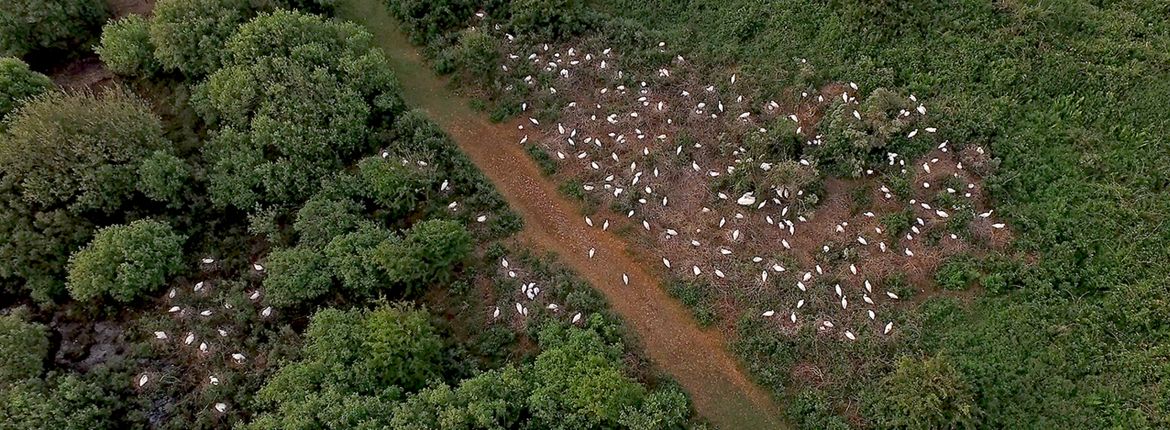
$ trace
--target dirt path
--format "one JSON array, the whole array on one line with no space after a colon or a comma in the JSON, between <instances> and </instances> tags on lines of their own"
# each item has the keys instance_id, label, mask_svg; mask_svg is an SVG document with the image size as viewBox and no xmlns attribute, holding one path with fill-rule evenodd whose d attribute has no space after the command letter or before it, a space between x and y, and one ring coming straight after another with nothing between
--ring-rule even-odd
<instances>
[{"instance_id":1,"label":"dirt path","mask_svg":"<svg viewBox=\"0 0 1170 430\"><path fill-rule=\"evenodd\" d=\"M762 429L783 427L778 407L767 393L751 381L728 351L720 332L699 329L689 312L660 288L658 279L628 254L626 244L615 235L586 225L576 205L560 196L554 184L547 180L518 143L522 133L513 124L493 124L482 114L470 108L467 100L457 96L447 89L443 80L435 76L416 50L408 42L379 0L350 0L342 4L339 13L344 17L366 25L375 36L376 42L386 53L403 86L408 103L423 110L449 133L461 148L495 184L508 201L525 219L526 226L520 237L537 247L552 251L606 295L612 306L640 336L649 356L657 365L671 374L690 394L699 413L722 429ZM586 256L590 247L598 251L592 260ZM629 286L622 283L622 274L629 275Z\"/></svg>"}]
</instances>

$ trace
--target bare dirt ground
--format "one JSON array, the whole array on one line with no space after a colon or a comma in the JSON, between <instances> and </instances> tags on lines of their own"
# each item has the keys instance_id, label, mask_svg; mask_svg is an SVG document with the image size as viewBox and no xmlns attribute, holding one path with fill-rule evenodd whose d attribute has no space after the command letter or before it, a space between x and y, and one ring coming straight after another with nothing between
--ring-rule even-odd
<instances>
[{"instance_id":1,"label":"bare dirt ground","mask_svg":"<svg viewBox=\"0 0 1170 430\"><path fill-rule=\"evenodd\" d=\"M532 247L557 252L561 259L606 296L612 306L639 335L651 360L678 380L691 396L700 414L722 428L776 428L782 425L778 407L769 395L752 382L727 350L724 339L719 332L699 329L688 311L659 287L660 281L637 256L627 253L627 244L613 233L589 227L581 219L579 206L561 196L552 182L542 177L540 170L517 142L523 136L515 124L492 124L481 114L468 107L470 101L450 93L443 80L436 78L387 13L379 1L351 1L342 7L342 15L367 25L386 52L403 85L409 103L422 109L448 132L484 173L492 180L514 209L524 216L526 226L519 239ZM595 249L595 256L589 259L588 250ZM628 286L622 279L628 276Z\"/></svg>"}]
</instances>

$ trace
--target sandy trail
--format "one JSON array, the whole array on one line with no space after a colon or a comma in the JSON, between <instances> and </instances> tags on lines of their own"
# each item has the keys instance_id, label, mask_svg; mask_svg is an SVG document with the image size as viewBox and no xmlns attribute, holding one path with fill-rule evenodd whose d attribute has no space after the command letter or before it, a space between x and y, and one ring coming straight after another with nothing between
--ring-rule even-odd
<instances>
[{"instance_id":1,"label":"sandy trail","mask_svg":"<svg viewBox=\"0 0 1170 430\"><path fill-rule=\"evenodd\" d=\"M612 306L638 334L651 360L675 378L690 393L698 413L722 429L757 429L785 427L779 416L779 408L765 391L751 381L727 349L722 335L717 331L700 329L687 309L665 293L658 278L638 260L658 262L658 257L632 255L622 239L611 233L587 226L577 206L560 195L518 143L523 133L515 126L520 123L493 124L482 114L469 107L469 101L449 91L444 80L435 76L417 51L400 31L398 23L391 18L380 0L350 0L342 4L339 13L345 18L364 24L375 36L376 43L385 51L402 84L408 104L423 110L450 134L457 144L493 182L509 203L526 221L519 238L532 246L557 253L561 259L606 296ZM586 254L590 248L596 248L596 256L590 260ZM622 283L622 274L629 275L629 286Z\"/></svg>"}]
</instances>

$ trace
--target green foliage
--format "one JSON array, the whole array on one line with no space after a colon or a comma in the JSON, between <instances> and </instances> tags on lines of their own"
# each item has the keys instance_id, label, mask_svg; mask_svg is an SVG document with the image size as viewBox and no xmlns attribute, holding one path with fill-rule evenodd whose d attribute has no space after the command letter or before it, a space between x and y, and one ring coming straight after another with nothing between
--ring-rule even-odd
<instances>
[{"instance_id":1,"label":"green foliage","mask_svg":"<svg viewBox=\"0 0 1170 430\"><path fill-rule=\"evenodd\" d=\"M922 359L903 357L897 361L894 373L882 380L882 399L872 406L875 413L875 420L882 428L916 429L963 428L973 428L978 425L981 412L972 395L970 386L945 356L936 356Z\"/></svg>"},{"instance_id":2,"label":"green foliage","mask_svg":"<svg viewBox=\"0 0 1170 430\"><path fill-rule=\"evenodd\" d=\"M205 76L220 67L226 54L224 47L227 40L236 30L238 26L249 18L248 0L160 0L155 6L149 28L150 40L155 47L154 55L160 64L170 70L176 70L193 77Z\"/></svg>"},{"instance_id":3,"label":"green foliage","mask_svg":"<svg viewBox=\"0 0 1170 430\"><path fill-rule=\"evenodd\" d=\"M182 206L182 193L191 181L191 174L187 165L183 160L164 150L156 150L144 159L138 169L139 182L137 186L140 192L154 201L168 203L171 208L178 208Z\"/></svg>"},{"instance_id":4,"label":"green foliage","mask_svg":"<svg viewBox=\"0 0 1170 430\"><path fill-rule=\"evenodd\" d=\"M92 242L72 255L69 262L67 287L74 299L84 301L107 296L121 302L129 302L164 285L168 277L178 272L182 266L182 247L187 238L175 232L165 223L152 220L139 220L126 225L116 225L103 228L96 233Z\"/></svg>"},{"instance_id":5,"label":"green foliage","mask_svg":"<svg viewBox=\"0 0 1170 430\"><path fill-rule=\"evenodd\" d=\"M805 390L796 396L787 412L789 416L793 417L798 428L809 429L844 430L851 428L846 422L835 414L829 401L826 397L811 390Z\"/></svg>"},{"instance_id":6,"label":"green foliage","mask_svg":"<svg viewBox=\"0 0 1170 430\"><path fill-rule=\"evenodd\" d=\"M99 27L106 17L107 13L105 3L100 0L78 0L68 1L46 0L8 0L0 3L0 57L22 57L32 52L44 50L64 51L80 44L88 39L91 31Z\"/></svg>"},{"instance_id":7,"label":"green foliage","mask_svg":"<svg viewBox=\"0 0 1170 430\"><path fill-rule=\"evenodd\" d=\"M580 0L520 0L512 3L512 15L511 26L517 33L533 35L546 40L558 40L584 33L597 19L589 9L585 7L585 2Z\"/></svg>"},{"instance_id":8,"label":"green foliage","mask_svg":"<svg viewBox=\"0 0 1170 430\"><path fill-rule=\"evenodd\" d=\"M523 400L529 391L529 384L521 370L509 366L502 369L489 371L463 381L456 387L441 385L425 389L410 397L395 408L391 428L407 430L452 430L472 428L517 428L524 417L525 404Z\"/></svg>"},{"instance_id":9,"label":"green foliage","mask_svg":"<svg viewBox=\"0 0 1170 430\"><path fill-rule=\"evenodd\" d=\"M456 68L461 71L460 79L464 82L487 86L495 81L501 69L501 62L504 55L500 50L499 42L496 38L482 30L476 28L472 28L463 31L459 36L458 44L454 49L453 61Z\"/></svg>"},{"instance_id":10,"label":"green foliage","mask_svg":"<svg viewBox=\"0 0 1170 430\"><path fill-rule=\"evenodd\" d=\"M332 285L332 278L324 254L309 246L302 245L291 248L274 248L268 255L266 265L267 275L263 281L266 303L276 307L291 307L319 297L327 293Z\"/></svg>"},{"instance_id":11,"label":"green foliage","mask_svg":"<svg viewBox=\"0 0 1170 430\"><path fill-rule=\"evenodd\" d=\"M99 386L82 380L74 375L50 377L47 381L32 379L7 387L0 387L0 423L4 423L4 429L23 430L59 429L68 430L84 430L116 427L113 411L116 401L111 393Z\"/></svg>"},{"instance_id":12,"label":"green foliage","mask_svg":"<svg viewBox=\"0 0 1170 430\"><path fill-rule=\"evenodd\" d=\"M42 370L43 362L48 355L49 343L47 330L45 326L37 323L26 321L21 315L0 315L0 350L6 351L0 358L0 391L5 385L18 382L22 380L39 376Z\"/></svg>"},{"instance_id":13,"label":"green foliage","mask_svg":"<svg viewBox=\"0 0 1170 430\"><path fill-rule=\"evenodd\" d=\"M402 216L413 210L425 197L424 193L427 175L416 168L411 164L405 164L395 159L383 159L379 157L370 157L360 161L358 165L358 175L364 185L364 197L371 200L394 216Z\"/></svg>"},{"instance_id":14,"label":"green foliage","mask_svg":"<svg viewBox=\"0 0 1170 430\"><path fill-rule=\"evenodd\" d=\"M899 115L902 110L910 111L916 107L905 97L884 88L877 88L858 106L854 107L837 100L821 122L819 131L824 135L823 143L815 148L814 152L819 162L836 173L843 175L859 176L867 167L881 161L885 149L897 138L909 131L913 119ZM862 118L858 120L853 114L856 109Z\"/></svg>"},{"instance_id":15,"label":"green foliage","mask_svg":"<svg viewBox=\"0 0 1170 430\"><path fill-rule=\"evenodd\" d=\"M364 221L355 231L334 237L324 249L330 267L345 288L361 294L370 295L391 284L389 277L379 264L376 252L381 245L398 243L399 239L393 233Z\"/></svg>"},{"instance_id":16,"label":"green foliage","mask_svg":"<svg viewBox=\"0 0 1170 430\"><path fill-rule=\"evenodd\" d=\"M337 237L356 228L361 219L361 214L364 208L356 202L346 198L333 199L322 196L318 194L306 202L304 206L297 212L293 227L297 233L301 244L317 249L321 248Z\"/></svg>"},{"instance_id":17,"label":"green foliage","mask_svg":"<svg viewBox=\"0 0 1170 430\"><path fill-rule=\"evenodd\" d=\"M29 66L19 59L7 57L0 57L0 119L2 119L17 108L19 102L46 92L54 87L53 83L47 76L29 69ZM4 125L0 125L1 130Z\"/></svg>"},{"instance_id":18,"label":"green foliage","mask_svg":"<svg viewBox=\"0 0 1170 430\"><path fill-rule=\"evenodd\" d=\"M713 288L708 284L698 281L685 280L676 278L668 281L667 290L669 294L691 309L699 325L706 327L716 322L717 317L713 304L714 298L712 294Z\"/></svg>"},{"instance_id":19,"label":"green foliage","mask_svg":"<svg viewBox=\"0 0 1170 430\"><path fill-rule=\"evenodd\" d=\"M457 222L444 220L427 220L415 224L401 241L384 242L376 251L376 257L392 281L404 285L408 294L416 293L432 283L441 283L449 281L457 265L469 255L472 247L472 238L464 226Z\"/></svg>"},{"instance_id":20,"label":"green foliage","mask_svg":"<svg viewBox=\"0 0 1170 430\"><path fill-rule=\"evenodd\" d=\"M223 60L224 68L215 71L197 88L193 103L204 117L223 126L205 149L210 165L209 186L213 203L249 210L256 202L286 203L304 200L320 186L319 179L337 171L358 153L369 148L370 128L388 124L402 108L398 85L383 56L370 46L370 35L356 25L288 11L278 11L271 14L263 14L243 25L228 41Z\"/></svg>"},{"instance_id":21,"label":"green foliage","mask_svg":"<svg viewBox=\"0 0 1170 430\"><path fill-rule=\"evenodd\" d=\"M534 426L546 428L600 428L616 426L624 410L636 408L645 393L645 388L623 374L620 364L621 346L606 345L598 333L590 330L576 330L553 324L546 327L541 331L539 338L543 351L533 364L531 379L534 387L528 397Z\"/></svg>"},{"instance_id":22,"label":"green foliage","mask_svg":"<svg viewBox=\"0 0 1170 430\"><path fill-rule=\"evenodd\" d=\"M444 43L435 41L445 37L447 32L457 28L473 15L475 5L473 1L465 0L385 0L391 14L405 25L413 43L420 44Z\"/></svg>"},{"instance_id":23,"label":"green foliage","mask_svg":"<svg viewBox=\"0 0 1170 430\"><path fill-rule=\"evenodd\" d=\"M310 322L301 360L284 365L265 385L258 394L258 402L271 410L259 415L250 428L355 428L360 422L373 427L390 419L386 415L391 409L387 402L398 399L403 391L416 391L439 375L443 345L424 310L414 310L407 307L385 305L369 311L325 309L316 313Z\"/></svg>"},{"instance_id":24,"label":"green foliage","mask_svg":"<svg viewBox=\"0 0 1170 430\"><path fill-rule=\"evenodd\" d=\"M22 196L14 178L3 174L0 178L0 279L12 294L27 291L37 303L49 303L65 293L64 277L69 254L88 242L93 229L92 223L65 209L43 209L30 202Z\"/></svg>"},{"instance_id":25,"label":"green foliage","mask_svg":"<svg viewBox=\"0 0 1170 430\"><path fill-rule=\"evenodd\" d=\"M980 280L981 274L970 258L962 257L957 257L951 259L942 265L935 274L935 279L939 286L946 290L963 290Z\"/></svg>"},{"instance_id":26,"label":"green foliage","mask_svg":"<svg viewBox=\"0 0 1170 430\"><path fill-rule=\"evenodd\" d=\"M161 67L155 57L155 48L150 38L150 22L138 15L130 15L126 17L106 23L102 30L100 45L95 49L102 61L110 71L124 76L147 77L151 76Z\"/></svg>"},{"instance_id":27,"label":"green foliage","mask_svg":"<svg viewBox=\"0 0 1170 430\"><path fill-rule=\"evenodd\" d=\"M65 206L76 212L91 209L113 212L133 193L140 163L153 151L167 146L159 116L151 112L145 101L126 91L115 88L101 93L50 93L28 101L8 118L8 133L0 142L0 167L11 180L17 181L23 197L43 206Z\"/></svg>"}]
</instances>

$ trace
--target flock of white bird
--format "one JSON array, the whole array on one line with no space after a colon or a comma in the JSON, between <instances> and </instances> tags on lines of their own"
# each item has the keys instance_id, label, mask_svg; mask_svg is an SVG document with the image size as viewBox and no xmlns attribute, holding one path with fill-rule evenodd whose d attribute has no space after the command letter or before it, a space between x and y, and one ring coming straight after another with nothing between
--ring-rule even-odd
<instances>
[{"instance_id":1,"label":"flock of white bird","mask_svg":"<svg viewBox=\"0 0 1170 430\"><path fill-rule=\"evenodd\" d=\"M153 336L156 342L176 345L182 350L203 359L209 358L213 355L220 355L237 365L244 365L250 357L240 351L231 351L219 347L220 342L227 344L234 334L232 329L226 326L215 327L215 334L207 338L202 338L193 331L187 331L180 333L169 333L165 331L154 331ZM185 307L174 303L180 302L183 295L198 301L212 297L211 292L213 286L210 281L199 281L191 286L190 290L175 288L170 289L166 295L166 301L172 304L163 312L180 323L192 323L198 325L210 320L217 313L245 311L237 308L228 300L217 306L201 308L193 307ZM262 306L260 300L262 293L259 289L246 291L246 300L256 306L252 309L262 320L271 318L275 312L271 306ZM136 377L135 384L140 389L147 387L152 381L150 372L143 372ZM206 378L206 383L212 386L219 386L222 382L219 375L211 371ZM205 257L199 261L205 269L214 269L218 263L215 258ZM254 275L262 277L265 273L265 267L259 263L251 263L251 269ZM226 413L230 405L217 401L213 406L218 413Z\"/></svg>"},{"instance_id":2,"label":"flock of white bird","mask_svg":"<svg viewBox=\"0 0 1170 430\"><path fill-rule=\"evenodd\" d=\"M517 297L514 302L515 316L519 318L528 318L530 306L541 306L555 315L569 313L558 304L545 299L540 295L542 291L537 282L521 281ZM505 257L500 259L500 269L509 279L521 279L525 277L526 271L516 267ZM570 323L577 324L582 321L583 313L576 312L568 317ZM491 320L497 320L504 312L497 306L491 310Z\"/></svg>"},{"instance_id":3,"label":"flock of white bird","mask_svg":"<svg viewBox=\"0 0 1170 430\"><path fill-rule=\"evenodd\" d=\"M754 105L742 96L724 94L723 86L733 93L738 75L726 76L728 85L698 84L691 88L670 69L687 63L680 55L650 78L640 78L617 67L618 59L611 49L590 50L546 45L507 54L504 70L519 69L520 63L529 62L550 79L523 78L535 95L533 103L520 106L527 113L543 100L557 100L549 95L581 97L561 106L562 123L542 124L537 118L525 117L518 126L523 135L519 143L537 142L580 182L584 192L614 203L638 195L625 217L635 227L660 240L664 269L679 276L705 279L714 284L754 283L766 287L784 281L798 298L784 308L764 310L759 316L798 325L810 320L822 332L840 333L848 341L859 338L854 327L841 327L833 318L847 310L861 311L880 335L894 332L894 321L881 319L881 304L899 300L897 293L879 288L853 263L845 275L843 267L785 267L795 259L794 245L803 234L830 237L818 247L825 254L842 251L839 238L848 237L849 244L865 255L900 254L904 263L926 248L917 238L929 229L943 225L954 210L973 210L978 204L976 185L944 140L919 167L894 152L887 155L889 168L918 181L923 191L947 193L967 199L965 207L936 207L913 198L901 203L886 184L876 185L886 204L898 204L915 212L914 223L904 237L889 244L873 210L863 213L863 221L834 220L831 232L811 232L817 213L797 213L793 203L804 195L804 190L773 189L761 197L749 192L736 196L717 188L715 179L747 166L767 171L779 160L745 160L746 151L733 142L674 139L683 131L706 127L708 135L742 135L768 131L762 126L775 117L795 121L798 132L810 146L821 145L822 136L805 132L809 118L772 101ZM824 109L838 97L855 119L861 120L857 84L834 93L801 93L799 104ZM911 125L926 118L927 107L911 94L906 108L896 115ZM679 194L680 183L703 183L702 196ZM908 131L906 139L921 139L939 131L931 126ZM591 228L610 229L611 220L585 216L584 223ZM1005 224L990 222L991 211L983 211L974 219L1001 230ZM940 184L949 177L957 178L966 188L954 189ZM814 303L840 305L840 310L810 309ZM527 284L521 294L531 299L540 289ZM672 205L672 200L703 201L696 205ZM815 166L816 160L799 159L801 166ZM516 311L523 315L526 309L518 301ZM592 259L597 251L591 246L587 255ZM866 176L872 178L876 172L867 169ZM779 235L760 233L770 229Z\"/></svg>"}]
</instances>

